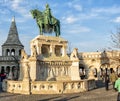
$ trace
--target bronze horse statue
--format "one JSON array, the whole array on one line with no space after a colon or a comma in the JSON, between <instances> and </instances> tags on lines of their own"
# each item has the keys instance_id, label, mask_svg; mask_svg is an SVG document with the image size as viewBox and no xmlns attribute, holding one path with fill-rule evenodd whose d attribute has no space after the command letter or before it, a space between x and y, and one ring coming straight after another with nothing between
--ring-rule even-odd
<instances>
[{"instance_id":1,"label":"bronze horse statue","mask_svg":"<svg viewBox=\"0 0 120 101\"><path fill-rule=\"evenodd\" d=\"M60 24L59 20L52 16L52 15L50 11L49 5L46 5L46 10L43 12L40 11L36 9L30 11L34 19L36 19L36 21L40 31L40 34L43 35L43 31L45 33L50 33L55 32L56 36L59 37L60 35Z\"/></svg>"}]
</instances>

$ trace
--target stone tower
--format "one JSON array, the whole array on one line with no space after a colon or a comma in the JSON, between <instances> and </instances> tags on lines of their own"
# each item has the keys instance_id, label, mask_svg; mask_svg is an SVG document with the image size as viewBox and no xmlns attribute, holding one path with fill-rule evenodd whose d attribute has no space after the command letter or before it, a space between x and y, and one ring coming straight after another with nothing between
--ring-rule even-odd
<instances>
[{"instance_id":1,"label":"stone tower","mask_svg":"<svg viewBox=\"0 0 120 101\"><path fill-rule=\"evenodd\" d=\"M21 53L21 49L25 48L24 47L21 43L19 39L18 33L16 25L15 18L13 17L9 32L6 42L2 45L2 56L18 56L19 57Z\"/></svg>"},{"instance_id":2,"label":"stone tower","mask_svg":"<svg viewBox=\"0 0 120 101\"><path fill-rule=\"evenodd\" d=\"M24 47L20 41L19 38L17 29L15 19L15 17L13 17L12 20L8 35L7 39L3 45L2 46L2 56L0 56L0 74L5 74L7 79L17 79L19 74L19 66L20 68L19 63L21 55L21 51Z\"/></svg>"}]
</instances>

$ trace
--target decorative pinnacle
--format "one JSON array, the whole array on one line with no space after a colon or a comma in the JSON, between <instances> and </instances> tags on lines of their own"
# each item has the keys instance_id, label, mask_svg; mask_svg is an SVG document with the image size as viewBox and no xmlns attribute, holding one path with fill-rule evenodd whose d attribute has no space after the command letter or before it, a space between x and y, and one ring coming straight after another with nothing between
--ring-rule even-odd
<instances>
[{"instance_id":1,"label":"decorative pinnacle","mask_svg":"<svg viewBox=\"0 0 120 101\"><path fill-rule=\"evenodd\" d=\"M13 16L12 21L13 22L15 22L15 16Z\"/></svg>"}]
</instances>

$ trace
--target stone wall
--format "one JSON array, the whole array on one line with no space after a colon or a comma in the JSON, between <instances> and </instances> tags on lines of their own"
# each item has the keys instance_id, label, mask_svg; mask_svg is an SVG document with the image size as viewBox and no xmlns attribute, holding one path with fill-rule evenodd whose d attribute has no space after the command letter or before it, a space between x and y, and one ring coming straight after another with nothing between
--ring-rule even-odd
<instances>
[{"instance_id":1,"label":"stone wall","mask_svg":"<svg viewBox=\"0 0 120 101\"><path fill-rule=\"evenodd\" d=\"M3 83L3 91L6 91L12 93L27 94L55 94L70 93L75 93L82 92L94 89L96 87L95 82L95 80L93 79L89 80L85 80L75 81L30 81L32 82L28 81L19 81L5 80Z\"/></svg>"}]
</instances>

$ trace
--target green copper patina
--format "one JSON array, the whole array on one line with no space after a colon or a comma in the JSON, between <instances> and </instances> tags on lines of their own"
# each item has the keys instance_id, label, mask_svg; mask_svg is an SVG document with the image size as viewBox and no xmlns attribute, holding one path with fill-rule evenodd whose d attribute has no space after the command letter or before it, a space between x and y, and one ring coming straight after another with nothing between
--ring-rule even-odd
<instances>
[{"instance_id":1,"label":"green copper patina","mask_svg":"<svg viewBox=\"0 0 120 101\"><path fill-rule=\"evenodd\" d=\"M53 16L52 17L51 10L52 9L50 9L48 4L46 4L46 9L42 12L36 9L30 11L34 19L36 19L36 21L40 31L40 34L43 35L43 33L50 33L55 32L57 37L60 36L60 21Z\"/></svg>"}]
</instances>

